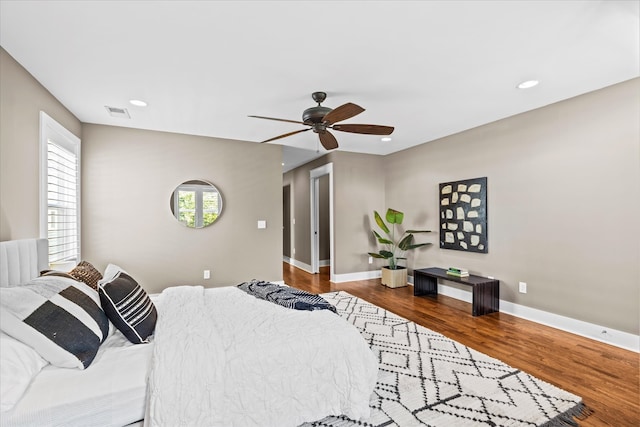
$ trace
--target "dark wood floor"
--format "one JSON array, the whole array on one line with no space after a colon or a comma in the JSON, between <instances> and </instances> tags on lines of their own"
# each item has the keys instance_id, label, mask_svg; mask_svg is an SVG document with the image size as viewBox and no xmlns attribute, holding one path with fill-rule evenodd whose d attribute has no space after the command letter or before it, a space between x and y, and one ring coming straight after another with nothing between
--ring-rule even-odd
<instances>
[{"instance_id":1,"label":"dark wood floor","mask_svg":"<svg viewBox=\"0 0 640 427\"><path fill-rule=\"evenodd\" d=\"M413 287L390 289L380 285L380 279L342 283L330 283L329 278L329 267L322 268L320 274L313 275L283 262L285 283L310 292L319 293L342 290L350 293L475 349L581 397L594 413L579 423L581 427L603 426L630 427L640 427L640 358L639 354L528 321L503 313L494 313L479 317L472 317L470 304L446 296L428 297L413 297Z\"/></svg>"}]
</instances>

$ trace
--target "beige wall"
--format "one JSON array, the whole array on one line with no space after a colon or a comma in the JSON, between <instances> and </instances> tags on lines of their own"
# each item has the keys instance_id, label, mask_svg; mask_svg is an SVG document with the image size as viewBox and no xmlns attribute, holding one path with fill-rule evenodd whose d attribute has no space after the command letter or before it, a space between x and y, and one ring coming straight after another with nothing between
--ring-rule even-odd
<instances>
[{"instance_id":1,"label":"beige wall","mask_svg":"<svg viewBox=\"0 0 640 427\"><path fill-rule=\"evenodd\" d=\"M83 124L83 256L102 270L109 262L118 264L140 281L147 290L159 291L167 286L185 284L202 284L206 286L230 285L253 279L282 280L282 195L281 146L253 143L98 125ZM169 204L170 195L178 184L190 179L200 179L212 182L220 190L224 202L222 216L212 225L202 229L189 229L180 224L172 215ZM257 229L257 220L267 220L267 229ZM211 270L211 280L203 280L204 269Z\"/></svg>"},{"instance_id":2,"label":"beige wall","mask_svg":"<svg viewBox=\"0 0 640 427\"><path fill-rule=\"evenodd\" d=\"M329 163L333 163L334 195L334 229L335 251L332 269L334 274L341 274L364 271L370 267L366 253L375 249L375 241L371 237L370 211L384 209L384 180L382 156L346 152L334 151L321 158L286 173L283 178L283 185L291 184L292 189L295 221L294 229L296 254L291 257L308 265L311 265L310 244L310 203L309 174L311 170Z\"/></svg>"},{"instance_id":3,"label":"beige wall","mask_svg":"<svg viewBox=\"0 0 640 427\"><path fill-rule=\"evenodd\" d=\"M636 79L387 156L386 161L386 205L405 211L408 225L438 230L438 183L485 176L488 180L488 254L476 254L438 248L438 235L432 236L435 246L414 253L409 267L442 266L462 266L477 274L494 276L501 280L501 298L508 301L635 334L639 333L640 305L640 88L640 79ZM528 283L528 294L518 293L518 281Z\"/></svg>"},{"instance_id":4,"label":"beige wall","mask_svg":"<svg viewBox=\"0 0 640 427\"><path fill-rule=\"evenodd\" d=\"M383 156L342 152L336 152L334 162L334 189L335 193L334 220L336 246L335 251L336 265L335 274L344 274L365 271L373 266L368 263L367 252L376 250L376 242L372 235L372 211L384 209L385 186L383 168Z\"/></svg>"},{"instance_id":5,"label":"beige wall","mask_svg":"<svg viewBox=\"0 0 640 427\"><path fill-rule=\"evenodd\" d=\"M0 47L0 240L7 240L38 237L40 234L39 223L39 111L44 111L79 138L81 133L81 123L67 109L4 50Z\"/></svg>"}]
</instances>

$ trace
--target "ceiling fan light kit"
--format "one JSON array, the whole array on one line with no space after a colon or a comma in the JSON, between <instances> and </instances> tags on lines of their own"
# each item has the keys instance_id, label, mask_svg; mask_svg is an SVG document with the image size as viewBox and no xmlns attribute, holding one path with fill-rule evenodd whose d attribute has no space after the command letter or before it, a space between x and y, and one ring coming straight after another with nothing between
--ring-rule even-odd
<instances>
[{"instance_id":1,"label":"ceiling fan light kit","mask_svg":"<svg viewBox=\"0 0 640 427\"><path fill-rule=\"evenodd\" d=\"M319 105L308 108L302 113L302 121L298 121L261 116L250 115L249 117L295 123L308 126L308 128L286 133L266 140L261 142L263 143L272 141L294 135L305 131L312 130L318 134L320 142L326 150L330 150L338 148L338 143L335 137L328 131L331 129L338 131L361 134L382 135L390 135L393 131L395 127L378 125L360 124L334 124L350 118L362 113L365 109L353 103L346 103L334 109L320 105L326 98L326 92L314 92L311 97Z\"/></svg>"}]
</instances>

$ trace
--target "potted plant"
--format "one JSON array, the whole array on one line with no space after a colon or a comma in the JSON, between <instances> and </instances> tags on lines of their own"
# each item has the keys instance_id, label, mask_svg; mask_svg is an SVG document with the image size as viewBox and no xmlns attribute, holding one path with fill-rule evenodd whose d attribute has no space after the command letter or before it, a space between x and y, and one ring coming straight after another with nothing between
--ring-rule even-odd
<instances>
[{"instance_id":1,"label":"potted plant","mask_svg":"<svg viewBox=\"0 0 640 427\"><path fill-rule=\"evenodd\" d=\"M408 230L396 237L396 226L402 224L404 217L404 213L393 209L388 209L385 216L386 222L391 226L388 226L377 211L374 211L374 215L375 221L379 228L385 233L386 237L381 236L376 230L372 230L377 240L384 247L378 253L370 252L367 255L377 258L385 259L389 260L389 265L382 267L382 284L388 287L393 288L407 286L407 269L398 264L398 260L406 260L405 252L416 248L431 245L431 243L414 243L414 233L427 233L431 230Z\"/></svg>"}]
</instances>

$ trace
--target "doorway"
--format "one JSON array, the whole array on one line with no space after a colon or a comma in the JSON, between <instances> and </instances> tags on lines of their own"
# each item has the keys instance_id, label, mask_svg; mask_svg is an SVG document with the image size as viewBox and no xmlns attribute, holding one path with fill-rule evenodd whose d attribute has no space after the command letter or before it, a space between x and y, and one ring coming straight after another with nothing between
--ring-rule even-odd
<instances>
[{"instance_id":1,"label":"doorway","mask_svg":"<svg viewBox=\"0 0 640 427\"><path fill-rule=\"evenodd\" d=\"M283 260L290 263L291 255L291 186L286 184L283 188Z\"/></svg>"},{"instance_id":2,"label":"doorway","mask_svg":"<svg viewBox=\"0 0 640 427\"><path fill-rule=\"evenodd\" d=\"M329 163L325 165L310 171L310 206L311 210L310 214L311 260L311 273L318 273L322 258L323 265L330 265L330 276L332 281L335 273L334 254L333 197L333 164ZM325 250L321 250L321 244ZM325 196L321 197L324 192ZM321 191L324 187L325 191Z\"/></svg>"}]
</instances>

